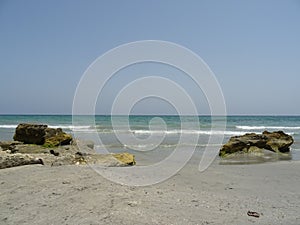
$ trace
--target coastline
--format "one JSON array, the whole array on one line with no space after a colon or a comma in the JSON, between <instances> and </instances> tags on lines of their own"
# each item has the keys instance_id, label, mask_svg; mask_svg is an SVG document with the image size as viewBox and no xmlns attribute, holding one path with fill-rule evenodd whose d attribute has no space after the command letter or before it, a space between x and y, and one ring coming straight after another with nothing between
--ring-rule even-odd
<instances>
[{"instance_id":1,"label":"coastline","mask_svg":"<svg viewBox=\"0 0 300 225\"><path fill-rule=\"evenodd\" d=\"M266 122L269 128L273 126L283 126L295 133L296 141L291 153L287 159L274 161L267 159L262 163L248 164L250 159L246 158L246 164L226 163L217 157L207 170L201 173L198 169L208 135L202 135L198 147L189 162L175 175L164 182L154 185L143 187L132 187L120 185L107 180L86 165L76 165L48 166L34 165L9 168L0 170L0 224L166 224L289 224L300 224L299 208L300 202L300 161L296 161L299 154L299 118L285 118L283 122L274 125L273 118ZM170 117L168 121L173 131L154 130L149 132L166 133L167 138L156 151L141 152L137 151L137 167L158 162L169 154L177 140L178 132L178 120ZM109 121L105 118L100 117L97 129L105 140L105 145L111 152L129 149L122 143L117 143L111 131ZM250 117L248 123L241 123L238 118L233 118L229 125L231 132L239 132L251 125L251 131L257 131L257 125L266 118L254 118ZM139 117L134 120L134 128L138 137L146 137L149 133L148 121L151 117ZM48 118L48 122L52 122L55 128L63 122L66 127L71 125L62 118ZM204 132L209 131L209 120L204 124ZM249 215L248 211L258 213L258 218ZM3 134L12 129L4 128ZM84 128L82 134L87 133ZM298 124L293 124L295 119Z\"/></svg>"},{"instance_id":2,"label":"coastline","mask_svg":"<svg viewBox=\"0 0 300 225\"><path fill-rule=\"evenodd\" d=\"M300 189L300 162L294 161L283 161L271 163L244 165L219 165L216 161L205 171L201 173L198 170L197 158L189 162L179 173L166 181L155 185L143 187L129 187L113 183L105 179L87 166L74 166L46 167L35 165L10 168L0 171L0 202L0 223L7 224L65 224L300 224ZM260 213L259 219L247 215L248 210Z\"/></svg>"}]
</instances>

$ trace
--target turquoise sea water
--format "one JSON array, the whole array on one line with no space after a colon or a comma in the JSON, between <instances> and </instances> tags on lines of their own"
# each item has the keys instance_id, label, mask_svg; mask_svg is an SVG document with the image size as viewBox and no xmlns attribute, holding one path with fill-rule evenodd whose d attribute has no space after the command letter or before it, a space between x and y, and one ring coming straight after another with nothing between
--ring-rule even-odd
<instances>
[{"instance_id":1,"label":"turquoise sea water","mask_svg":"<svg viewBox=\"0 0 300 225\"><path fill-rule=\"evenodd\" d=\"M222 126L226 120L226 128L224 132L223 144L232 136L239 135L251 132L259 133L265 130L272 131L281 130L293 136L295 142L292 146L292 150L289 159L296 160L300 160L300 116L239 116L215 117L213 125L210 116L189 117L169 116L129 116L129 128L126 124L126 116L97 116L93 117L85 116L77 116L75 121L72 122L72 115L0 115L0 140L12 140L15 128L20 123L30 123L47 124L51 127L61 127L67 132L73 133L76 137L88 139L92 139L96 144L96 148L100 150L104 148L111 152L117 152L128 151L138 155L139 159L153 158L158 161L170 154L175 147L178 147L179 141L183 134L186 139L180 142L181 147L187 148L194 145L192 137L197 134L198 140L196 144L196 151L203 151L206 146L211 135L219 135L223 133ZM126 135L130 135L136 139L119 140L116 134L123 135L126 139ZM221 148L219 143L209 143L213 146L215 144L215 148ZM194 120L199 120L199 126ZM112 125L112 120L113 118L114 124Z\"/></svg>"}]
</instances>

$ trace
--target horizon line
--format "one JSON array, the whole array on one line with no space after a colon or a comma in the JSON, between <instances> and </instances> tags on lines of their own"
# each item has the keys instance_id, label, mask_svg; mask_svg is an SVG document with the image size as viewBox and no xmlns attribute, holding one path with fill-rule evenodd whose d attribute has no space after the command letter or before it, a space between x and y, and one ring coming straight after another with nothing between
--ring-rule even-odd
<instances>
[{"instance_id":1,"label":"horizon line","mask_svg":"<svg viewBox=\"0 0 300 225\"><path fill-rule=\"evenodd\" d=\"M68 114L52 113L48 114L40 113L42 114L36 113L26 113L22 114L16 113L0 113L0 116L127 116L129 115L123 114L114 114L116 115L108 114L96 114L92 115L88 114L78 114L74 115L72 114ZM226 115L213 115L216 116L300 116L300 114L228 114ZM184 115L172 114L130 114L129 116L213 116L209 114L202 114L194 115L188 114Z\"/></svg>"}]
</instances>

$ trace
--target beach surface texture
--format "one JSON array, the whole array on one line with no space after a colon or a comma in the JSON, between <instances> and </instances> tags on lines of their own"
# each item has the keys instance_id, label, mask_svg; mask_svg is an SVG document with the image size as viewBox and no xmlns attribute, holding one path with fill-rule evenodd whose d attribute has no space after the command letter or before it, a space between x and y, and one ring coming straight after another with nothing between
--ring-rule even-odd
<instances>
[{"instance_id":1,"label":"beach surface texture","mask_svg":"<svg viewBox=\"0 0 300 225\"><path fill-rule=\"evenodd\" d=\"M196 130L181 130L179 117L169 116L163 117L168 126L168 131L157 127L151 131L148 126L151 116L133 116L131 128L121 127L119 131L126 134L134 133L138 138L147 138L149 134L165 135L165 139L155 150L147 151L131 150L141 146L134 143L121 143L116 140L109 116L96 116L96 126L90 126L83 118L83 125L73 126L71 116L0 116L0 140L12 142L18 122L27 123L34 121L41 124L49 124L50 130L45 130L45 134L53 130L60 134L59 126L69 133L74 129L82 135L84 140L92 140L87 136L95 132L102 138L102 143L92 142L83 142L80 151L73 145L54 146L45 140L39 148L33 144L12 146L3 144L3 156L22 154L30 154L41 158L44 165L37 164L0 169L0 224L98 224L176 224L181 225L208 224L235 225L250 224L265 225L269 224L300 225L300 121L299 117L248 116L244 117L234 116L227 118L227 129L224 135L224 142L235 143L236 139L240 141L245 139L230 137L250 133L261 133L266 130L273 131L282 130L293 137L294 142L291 146L291 152L277 153L268 150L262 153L252 146L246 148L249 154L244 155L220 157L217 156L212 164L201 173L198 169L209 137L214 134L211 129L209 116L199 117L202 126ZM127 151L135 156L137 166L152 165L159 162L172 153L175 147L188 150L193 146L187 141L180 145L178 143L178 137L183 134L193 134L199 132L199 138L194 154L185 166L173 176L161 183L141 187L121 185L106 179L91 168L88 160L81 163L82 159L106 149L112 154L122 154ZM121 176L125 181L133 178L124 172ZM142 148L153 147L156 139ZM244 141L236 147L244 147L250 143ZM219 151L222 147L213 143L212 147ZM245 137L262 137L251 134ZM216 134L221 133L216 125ZM115 118L121 121L123 117ZM186 122L190 123L189 116ZM144 175L143 179L150 178Z\"/></svg>"},{"instance_id":2,"label":"beach surface texture","mask_svg":"<svg viewBox=\"0 0 300 225\"><path fill-rule=\"evenodd\" d=\"M205 172L199 173L196 156L179 173L166 181L158 184L144 187L137 187L123 186L107 180L87 166L69 166L51 167L39 165L22 166L0 170L0 224L295 224L300 224L300 162L294 161L286 161L270 163L245 165L220 165L217 159Z\"/></svg>"}]
</instances>

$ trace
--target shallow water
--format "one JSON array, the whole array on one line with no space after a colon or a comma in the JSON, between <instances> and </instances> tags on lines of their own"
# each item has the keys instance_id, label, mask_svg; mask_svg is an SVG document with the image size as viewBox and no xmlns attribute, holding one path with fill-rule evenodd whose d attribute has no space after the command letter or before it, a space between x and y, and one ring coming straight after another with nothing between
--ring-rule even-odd
<instances>
[{"instance_id":1,"label":"shallow water","mask_svg":"<svg viewBox=\"0 0 300 225\"><path fill-rule=\"evenodd\" d=\"M98 116L94 117L90 116L77 116L72 119L72 115L0 115L0 140L12 140L15 128L20 123L40 123L47 124L51 127L61 127L67 132L72 132L75 137L92 140L95 142L96 150L100 152L130 152L136 155L137 161L141 164L152 164L160 161L166 158L177 148L185 148L189 151L195 148L195 152L201 156L207 146L211 146L212 151L218 152L221 144L227 142L231 136L240 135L252 132L259 133L265 130L272 131L281 130L293 136L295 142L292 146L292 151L288 156L268 154L262 157L254 156L244 156L234 159L221 160L220 163L226 164L247 163L258 163L281 160L300 160L300 116L237 116L219 117L201 116L197 117L189 116L182 117L176 116L130 116L129 118L125 116ZM224 137L221 143L209 142L209 138L216 138L221 136L224 133ZM224 124L227 127L223 130Z\"/></svg>"}]
</instances>

